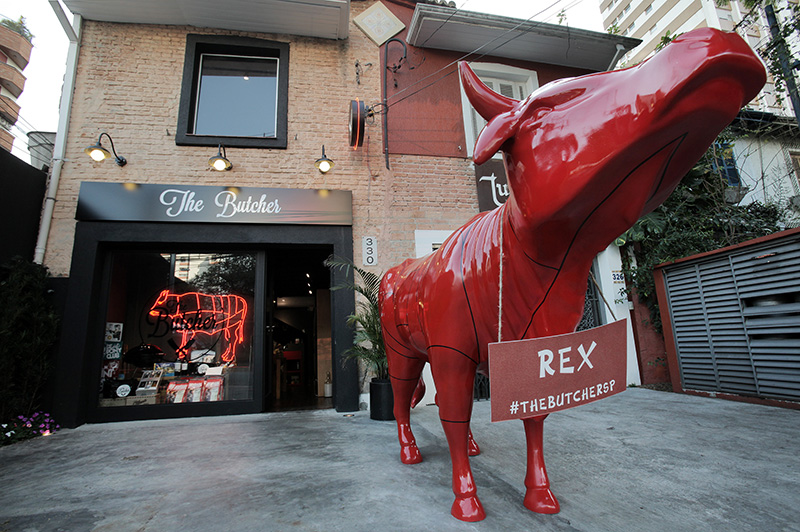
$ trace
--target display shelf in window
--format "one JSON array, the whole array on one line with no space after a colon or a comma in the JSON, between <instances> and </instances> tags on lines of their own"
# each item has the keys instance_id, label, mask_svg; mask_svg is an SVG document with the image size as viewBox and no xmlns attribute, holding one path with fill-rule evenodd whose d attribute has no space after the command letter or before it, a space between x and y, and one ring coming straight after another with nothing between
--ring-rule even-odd
<instances>
[{"instance_id":1,"label":"display shelf in window","mask_svg":"<svg viewBox=\"0 0 800 532\"><path fill-rule=\"evenodd\" d=\"M158 369L144 371L138 385L136 392L136 396L143 396L154 395L158 392L158 387L163 376L164 370L160 368Z\"/></svg>"}]
</instances>

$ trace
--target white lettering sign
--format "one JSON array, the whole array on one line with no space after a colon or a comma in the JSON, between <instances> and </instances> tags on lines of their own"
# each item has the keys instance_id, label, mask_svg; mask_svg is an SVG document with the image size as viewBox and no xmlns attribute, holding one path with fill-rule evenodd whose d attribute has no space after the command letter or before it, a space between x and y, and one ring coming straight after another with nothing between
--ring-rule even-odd
<instances>
[{"instance_id":1,"label":"white lettering sign","mask_svg":"<svg viewBox=\"0 0 800 532\"><path fill-rule=\"evenodd\" d=\"M491 176L482 176L478 181L488 181L490 184L492 192L492 198L495 205L499 207L505 202L509 195L509 190L507 184L496 183L497 177L493 172ZM499 200L503 198L502 202Z\"/></svg>"},{"instance_id":2,"label":"white lettering sign","mask_svg":"<svg viewBox=\"0 0 800 532\"><path fill-rule=\"evenodd\" d=\"M162 204L169 207L166 211L167 216L176 217L185 212L200 212L204 209L203 200L194 200L195 192L190 190L168 189L163 191L159 198Z\"/></svg>"},{"instance_id":3,"label":"white lettering sign","mask_svg":"<svg viewBox=\"0 0 800 532\"><path fill-rule=\"evenodd\" d=\"M237 193L227 190L219 193L215 199L215 204L223 210L215 215L219 218L229 218L234 216L239 213L252 213L271 214L280 212L281 209L277 199L267 202L267 194L262 194L258 201L254 201L252 196L248 196L246 200L239 200Z\"/></svg>"},{"instance_id":4,"label":"white lettering sign","mask_svg":"<svg viewBox=\"0 0 800 532\"><path fill-rule=\"evenodd\" d=\"M558 350L559 358L559 374L569 374L580 370L587 365L589 370L594 368L589 358L597 343L593 340L587 352L582 343L577 348L582 360L576 371L573 365L567 365L570 361L569 357L565 355L573 349L569 346ZM554 354L552 350L548 349L542 349L537 352L540 362L539 377L543 378L547 375L555 375L555 370L550 366L554 359Z\"/></svg>"},{"instance_id":5,"label":"white lettering sign","mask_svg":"<svg viewBox=\"0 0 800 532\"><path fill-rule=\"evenodd\" d=\"M615 393L614 389L616 381L612 378L611 380L592 385L573 391L561 392L555 395L549 395L530 400L514 400L509 403L508 409L511 416L517 416L520 414L535 414L545 412L557 408L575 406L583 402L599 399Z\"/></svg>"}]
</instances>

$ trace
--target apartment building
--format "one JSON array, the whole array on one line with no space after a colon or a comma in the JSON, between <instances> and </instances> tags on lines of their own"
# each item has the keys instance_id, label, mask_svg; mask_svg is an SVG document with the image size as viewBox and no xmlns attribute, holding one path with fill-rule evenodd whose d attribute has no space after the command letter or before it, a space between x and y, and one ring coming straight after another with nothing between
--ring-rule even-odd
<instances>
[{"instance_id":1,"label":"apartment building","mask_svg":"<svg viewBox=\"0 0 800 532\"><path fill-rule=\"evenodd\" d=\"M780 97L776 94L774 81L770 75L764 89L743 111L736 125L742 137L732 144L732 150L725 149L726 178L730 187L729 201L749 203L756 200L779 203L785 209L788 227L800 225L800 133L790 99L785 93ZM696 28L708 27L737 32L756 50L762 50L771 40L770 28L762 8L758 7L752 12L739 0L733 0L720 6L716 0L601 0L600 5L604 27L607 31L641 39L641 45L623 55L620 66L632 66L653 55L666 36L673 37ZM773 5L778 24L786 22L794 15L791 8L797 6L799 0L780 0ZM800 57L800 35L788 42L793 59Z\"/></svg>"},{"instance_id":2,"label":"apartment building","mask_svg":"<svg viewBox=\"0 0 800 532\"><path fill-rule=\"evenodd\" d=\"M0 24L0 148L10 152L13 145L14 136L11 130L19 118L20 107L17 100L23 91L26 79L23 72L29 61L33 46L29 40L18 32Z\"/></svg>"}]
</instances>

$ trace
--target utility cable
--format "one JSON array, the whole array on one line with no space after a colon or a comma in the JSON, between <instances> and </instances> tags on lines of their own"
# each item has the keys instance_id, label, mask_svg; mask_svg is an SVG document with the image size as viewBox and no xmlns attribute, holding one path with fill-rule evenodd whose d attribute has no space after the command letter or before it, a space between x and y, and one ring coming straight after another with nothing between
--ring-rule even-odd
<instances>
[{"instance_id":1,"label":"utility cable","mask_svg":"<svg viewBox=\"0 0 800 532\"><path fill-rule=\"evenodd\" d=\"M564 0L558 0L542 10L532 15L527 19L520 22L513 27L470 52L465 54L434 72L424 77L392 95L386 97L387 103L390 98L395 98L406 91L432 77L437 75L461 61L477 53L484 48L490 45L496 41L517 30L523 25L529 22L534 18L560 4ZM508 40L478 55L474 60L476 60L488 55L517 38L530 33L544 23L541 22L536 25L519 33ZM399 99L387 104L390 107L403 101L426 89L456 72L453 70L430 83L411 93Z\"/></svg>"}]
</instances>

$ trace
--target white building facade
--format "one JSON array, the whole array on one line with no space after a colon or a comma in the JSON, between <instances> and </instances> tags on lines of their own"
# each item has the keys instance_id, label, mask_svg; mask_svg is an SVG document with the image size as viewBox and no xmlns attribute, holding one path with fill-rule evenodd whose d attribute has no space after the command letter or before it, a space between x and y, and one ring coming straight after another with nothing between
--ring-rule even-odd
<instances>
[{"instance_id":1,"label":"white building facade","mask_svg":"<svg viewBox=\"0 0 800 532\"><path fill-rule=\"evenodd\" d=\"M743 121L748 135L734 142L730 164L734 162L738 180L729 181L729 185L737 188L731 196L731 202L741 201L745 203L757 201L778 203L785 211L787 227L800 226L800 132L789 97L776 95L774 81L770 75L764 89L748 106ZM764 49L771 39L770 29L763 8L757 7L753 13L739 0L732 0L724 5L718 5L715 0L601 0L600 5L604 27L607 31L642 40L642 44L625 54L620 62L621 67L632 66L650 57L664 40L701 27L708 27L737 32L757 51ZM788 22L799 0L779 0L774 3L774 11L779 24ZM794 63L800 55L800 35L789 41L789 63Z\"/></svg>"}]
</instances>

